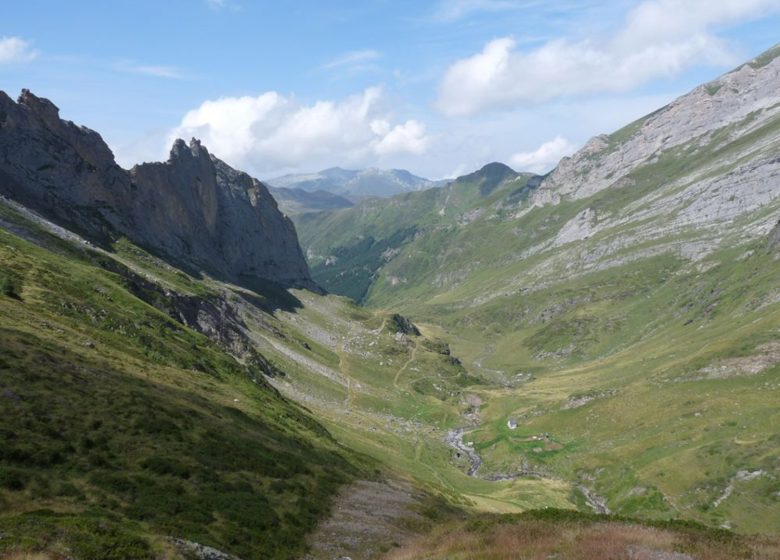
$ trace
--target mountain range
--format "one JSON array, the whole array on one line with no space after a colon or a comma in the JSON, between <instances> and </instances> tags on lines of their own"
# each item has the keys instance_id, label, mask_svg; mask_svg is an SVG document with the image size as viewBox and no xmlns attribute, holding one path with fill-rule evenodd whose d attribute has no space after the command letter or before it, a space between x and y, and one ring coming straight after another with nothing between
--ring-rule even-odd
<instances>
[{"instance_id":1,"label":"mountain range","mask_svg":"<svg viewBox=\"0 0 780 560\"><path fill-rule=\"evenodd\" d=\"M397 169L385 170L373 168L357 170L350 170L334 167L316 173L304 174L292 174L270 179L267 183L276 188L290 188L311 191L322 190L343 196L353 201L369 197L385 197L405 192L418 191L431 186L435 186L438 182L413 175L409 171Z\"/></svg>"},{"instance_id":2,"label":"mountain range","mask_svg":"<svg viewBox=\"0 0 780 560\"><path fill-rule=\"evenodd\" d=\"M780 554L780 435L780 156L780 46L617 131L596 137L545 176L519 172L496 162L440 186L404 172L331 170L264 183L222 162L197 140L174 142L167 161L121 169L98 133L61 119L55 104L24 89L16 102L0 91L0 556L9 558L138 559L502 558L527 550L540 557L664 559L777 558Z\"/></svg>"}]
</instances>

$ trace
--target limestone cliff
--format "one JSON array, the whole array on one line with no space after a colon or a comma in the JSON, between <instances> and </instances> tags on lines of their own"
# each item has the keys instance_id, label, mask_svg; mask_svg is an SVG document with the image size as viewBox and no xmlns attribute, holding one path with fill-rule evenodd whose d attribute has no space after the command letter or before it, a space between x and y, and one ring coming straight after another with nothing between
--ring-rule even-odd
<instances>
[{"instance_id":1,"label":"limestone cliff","mask_svg":"<svg viewBox=\"0 0 780 560\"><path fill-rule=\"evenodd\" d=\"M213 156L196 140L175 142L167 162L141 164L128 172L116 164L112 153L98 133L61 119L55 104L24 90L16 103L0 90L0 193L42 213L46 216L99 242L122 235L166 258L222 278L251 285L258 280L269 280L289 286L316 288L310 277L292 222L281 213L265 185L246 174L233 169Z\"/></svg>"}]
</instances>

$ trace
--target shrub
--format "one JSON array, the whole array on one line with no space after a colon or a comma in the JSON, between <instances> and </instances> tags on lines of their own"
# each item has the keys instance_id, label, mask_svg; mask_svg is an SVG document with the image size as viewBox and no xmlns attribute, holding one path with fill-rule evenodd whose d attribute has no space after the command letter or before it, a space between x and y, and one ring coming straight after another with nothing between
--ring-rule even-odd
<instances>
[{"instance_id":1,"label":"shrub","mask_svg":"<svg viewBox=\"0 0 780 560\"><path fill-rule=\"evenodd\" d=\"M4 273L0 273L0 294L1 294L7 297L17 298L19 297L16 286L14 282L11 277Z\"/></svg>"}]
</instances>

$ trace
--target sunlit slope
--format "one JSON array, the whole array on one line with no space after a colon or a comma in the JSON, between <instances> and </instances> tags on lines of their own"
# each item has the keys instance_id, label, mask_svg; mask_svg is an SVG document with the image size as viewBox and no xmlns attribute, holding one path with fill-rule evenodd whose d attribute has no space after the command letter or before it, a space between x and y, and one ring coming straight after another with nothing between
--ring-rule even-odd
<instances>
[{"instance_id":1,"label":"sunlit slope","mask_svg":"<svg viewBox=\"0 0 780 560\"><path fill-rule=\"evenodd\" d=\"M448 341L470 374L490 380L493 385L470 389L482 399L481 426L471 436L484 460L483 473L531 472L568 481L603 496L612 511L651 517L688 517L745 531L776 532L780 508L777 423L780 351L780 268L774 227L780 216L780 104L776 86L780 68L776 49L611 135L597 137L545 179L526 181L525 195L516 197L501 187L485 198L472 182L468 201L449 219L440 212L448 194L444 188L314 217L298 224L317 279L338 293L342 256L348 256L351 269L365 271L366 292L359 297L370 307L394 309L430 326L430 333ZM378 255L361 251L366 240L383 249ZM506 424L511 418L519 424L513 431Z\"/></svg>"},{"instance_id":2,"label":"sunlit slope","mask_svg":"<svg viewBox=\"0 0 780 560\"><path fill-rule=\"evenodd\" d=\"M109 256L82 243L61 240L4 205L0 209L0 381L0 554L16 550L41 550L76 558L149 558L175 554L168 536L198 542L246 558L295 558L303 551L303 537L328 511L331 498L341 485L364 472L309 413L282 397L269 384L259 363L239 362L216 343L157 310L175 306L174 299L184 294L207 297L214 287L167 267L134 272L123 264L121 255ZM149 301L136 297L143 286Z\"/></svg>"}]
</instances>

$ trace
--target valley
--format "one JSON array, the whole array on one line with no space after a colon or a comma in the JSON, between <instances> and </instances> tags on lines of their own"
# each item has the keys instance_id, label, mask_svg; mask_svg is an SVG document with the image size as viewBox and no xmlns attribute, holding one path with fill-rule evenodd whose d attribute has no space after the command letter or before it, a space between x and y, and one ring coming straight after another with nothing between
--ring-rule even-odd
<instances>
[{"instance_id":1,"label":"valley","mask_svg":"<svg viewBox=\"0 0 780 560\"><path fill-rule=\"evenodd\" d=\"M470 428L467 439L482 459L481 476L503 477L515 472L540 472L568 486L568 500L587 510L588 494L601 495L611 512L661 519L679 516L747 532L773 532L780 512L777 490L777 363L773 348L780 326L774 304L780 271L775 242L778 207L778 97L770 91L778 77L777 49L610 135L596 138L543 179L493 163L442 188L361 203L350 209L299 216L296 221L315 279L331 290L356 298L370 309L396 309L447 343L469 373L483 380L465 391L478 397L480 421ZM727 491L733 479L740 488L738 495ZM675 124L681 117L689 124L683 129Z\"/></svg>"},{"instance_id":2,"label":"valley","mask_svg":"<svg viewBox=\"0 0 780 560\"><path fill-rule=\"evenodd\" d=\"M25 89L16 102L0 94L0 557L61 559L244 558L509 558L520 547L536 557L595 558L606 549L617 558L674 560L777 557L780 546L780 241L780 48L776 48L610 135L597 136L547 175L519 172L497 162L438 186L414 176L398 195L368 198L288 193L289 218L264 184L215 157L198 139L174 141L168 160L122 169L98 133L59 118L57 106Z\"/></svg>"}]
</instances>

